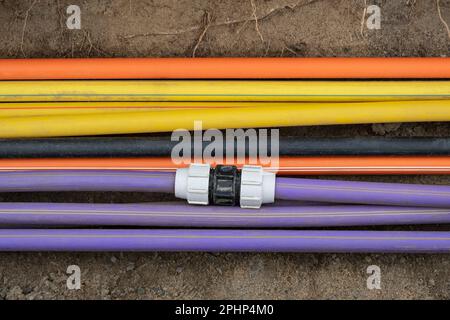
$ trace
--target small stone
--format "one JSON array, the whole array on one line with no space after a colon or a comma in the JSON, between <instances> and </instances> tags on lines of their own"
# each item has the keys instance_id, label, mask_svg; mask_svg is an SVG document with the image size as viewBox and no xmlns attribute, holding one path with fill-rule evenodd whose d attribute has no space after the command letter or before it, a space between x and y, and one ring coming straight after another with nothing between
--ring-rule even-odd
<instances>
[{"instance_id":1,"label":"small stone","mask_svg":"<svg viewBox=\"0 0 450 320\"><path fill-rule=\"evenodd\" d=\"M183 268L181 267L177 267L176 269L176 273L180 274L183 270Z\"/></svg>"},{"instance_id":2,"label":"small stone","mask_svg":"<svg viewBox=\"0 0 450 320\"><path fill-rule=\"evenodd\" d=\"M135 269L135 264L133 263L131 263L127 266L126 271L131 271Z\"/></svg>"},{"instance_id":3,"label":"small stone","mask_svg":"<svg viewBox=\"0 0 450 320\"><path fill-rule=\"evenodd\" d=\"M6 298L8 300L12 300L23 299L24 297L23 291L21 287L17 286L15 286L7 293Z\"/></svg>"},{"instance_id":4,"label":"small stone","mask_svg":"<svg viewBox=\"0 0 450 320\"><path fill-rule=\"evenodd\" d=\"M435 280L434 279L430 279L428 282L430 286L435 286Z\"/></svg>"},{"instance_id":5,"label":"small stone","mask_svg":"<svg viewBox=\"0 0 450 320\"><path fill-rule=\"evenodd\" d=\"M137 289L137 293L140 295L144 295L146 292L144 288L140 287Z\"/></svg>"},{"instance_id":6,"label":"small stone","mask_svg":"<svg viewBox=\"0 0 450 320\"><path fill-rule=\"evenodd\" d=\"M376 134L383 135L390 132L394 131L400 128L402 124L400 123L378 123L372 125L372 131L376 133Z\"/></svg>"},{"instance_id":7,"label":"small stone","mask_svg":"<svg viewBox=\"0 0 450 320\"><path fill-rule=\"evenodd\" d=\"M108 289L104 288L102 289L101 290L101 296L104 297L109 295L110 293L110 291Z\"/></svg>"},{"instance_id":8,"label":"small stone","mask_svg":"<svg viewBox=\"0 0 450 320\"><path fill-rule=\"evenodd\" d=\"M29 300L35 300L37 295L37 293L31 293L27 295L26 294L26 299Z\"/></svg>"},{"instance_id":9,"label":"small stone","mask_svg":"<svg viewBox=\"0 0 450 320\"><path fill-rule=\"evenodd\" d=\"M118 260L115 256L112 256L110 260L114 265Z\"/></svg>"},{"instance_id":10,"label":"small stone","mask_svg":"<svg viewBox=\"0 0 450 320\"><path fill-rule=\"evenodd\" d=\"M152 287L150 290L154 295L159 296L164 296L166 293L164 289L160 287Z\"/></svg>"}]
</instances>

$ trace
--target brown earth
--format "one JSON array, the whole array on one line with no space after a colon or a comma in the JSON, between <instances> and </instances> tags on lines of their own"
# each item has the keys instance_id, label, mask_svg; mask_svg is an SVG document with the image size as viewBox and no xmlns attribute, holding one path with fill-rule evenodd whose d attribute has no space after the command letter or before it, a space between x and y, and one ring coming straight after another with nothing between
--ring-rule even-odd
<instances>
[{"instance_id":1,"label":"brown earth","mask_svg":"<svg viewBox=\"0 0 450 320\"><path fill-rule=\"evenodd\" d=\"M448 56L450 37L438 13L436 0L367 0L366 4L378 4L382 11L382 30L360 29L365 0L256 0L252 1L212 0L84 1L0 0L0 58L39 57L85 57L206 56ZM131 299L213 298L217 299L264 298L287 299L450 299L450 255L356 254L283 254L131 253L0 253L0 299L74 298ZM282 133L303 136L356 136L375 135L398 136L450 136L450 127L447 123L424 124L415 123L399 125L338 126L282 129ZM119 202L145 201L149 198L141 194L62 194L0 195L0 200ZM348 177L363 180L450 184L450 178L442 176L414 177ZM66 267L72 264L80 265L82 272L82 289L77 291L66 290ZM71 4L80 5L82 13L82 30L67 30L65 8ZM382 273L382 290L366 289L366 267L373 264L380 266ZM450 23L450 0L440 0L442 18ZM420 229L450 230L449 226L429 226Z\"/></svg>"}]
</instances>

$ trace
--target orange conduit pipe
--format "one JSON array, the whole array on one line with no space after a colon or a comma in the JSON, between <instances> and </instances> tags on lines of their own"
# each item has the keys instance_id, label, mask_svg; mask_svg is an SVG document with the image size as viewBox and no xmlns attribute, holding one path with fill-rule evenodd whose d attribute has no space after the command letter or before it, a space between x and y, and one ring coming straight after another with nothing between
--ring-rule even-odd
<instances>
[{"instance_id":1,"label":"orange conduit pipe","mask_svg":"<svg viewBox=\"0 0 450 320\"><path fill-rule=\"evenodd\" d=\"M278 165L279 169L272 169L281 175L361 175L368 174L372 175L395 174L450 174L450 156L442 156L425 157L417 156L365 156L361 157L351 156L343 156L339 157L280 157ZM70 158L56 159L52 158L28 159L0 159L0 171L37 170L74 170L78 169L89 170L131 170L174 171L178 168L187 166L187 164L174 164L170 158ZM275 165L273 161L271 164L245 161L250 164L260 164L268 168ZM239 162L235 160L231 163L224 161L225 164L236 164L240 168Z\"/></svg>"},{"instance_id":2,"label":"orange conduit pipe","mask_svg":"<svg viewBox=\"0 0 450 320\"><path fill-rule=\"evenodd\" d=\"M331 79L346 78L376 78L380 79L397 78L450 78L450 58L427 57L429 58L123 58L57 59L0 59L0 80L87 79L200 79L204 78L215 79L238 79L278 78L282 79L295 78L327 78Z\"/></svg>"}]
</instances>

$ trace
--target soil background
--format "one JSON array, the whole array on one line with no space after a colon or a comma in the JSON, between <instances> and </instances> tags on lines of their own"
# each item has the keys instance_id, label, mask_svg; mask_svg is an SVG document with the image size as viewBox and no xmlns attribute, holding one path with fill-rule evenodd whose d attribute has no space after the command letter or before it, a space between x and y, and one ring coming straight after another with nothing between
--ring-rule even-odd
<instances>
[{"instance_id":1,"label":"soil background","mask_svg":"<svg viewBox=\"0 0 450 320\"><path fill-rule=\"evenodd\" d=\"M450 23L450 0L419 0L277 0L208 0L88 1L0 0L0 58L73 57L120 57L249 56L447 56L450 48L450 35L444 22ZM450 299L450 255L353 254L145 253L0 253L0 299L174 299ZM423 123L349 126L332 126L282 129L280 133L303 136L450 136L450 125L445 123ZM0 194L0 201L111 202L140 202L164 198L138 194L102 193ZM450 184L450 176L423 176L355 177L344 179L443 184ZM380 5L382 21L381 30L368 30L361 23L366 5ZM79 265L82 272L82 287L79 291L66 289L67 267L74 264ZM68 30L66 26L66 8L73 3L81 7L81 30ZM368 290L366 286L368 265L378 265L381 269L381 290ZM404 227L400 229L450 230L450 226ZM378 227L384 230L401 228Z\"/></svg>"}]
</instances>

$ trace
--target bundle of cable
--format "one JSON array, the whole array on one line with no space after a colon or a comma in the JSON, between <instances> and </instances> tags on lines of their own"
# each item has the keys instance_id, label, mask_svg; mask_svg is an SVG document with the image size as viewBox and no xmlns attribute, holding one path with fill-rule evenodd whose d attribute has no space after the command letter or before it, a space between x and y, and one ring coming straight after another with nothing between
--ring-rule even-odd
<instances>
[{"instance_id":1,"label":"bundle of cable","mask_svg":"<svg viewBox=\"0 0 450 320\"><path fill-rule=\"evenodd\" d=\"M450 224L450 188L446 186L346 181L284 177L289 175L398 174L450 174L450 141L446 138L314 138L282 137L277 143L276 164L254 159L248 147L232 146L237 156L225 159L202 159L204 165L192 156L197 150L192 145L183 162L174 162L170 156L176 143L170 136L138 137L98 137L108 135L171 132L178 129L195 130L199 120L203 129L252 128L404 122L450 121L450 58L204 58L116 59L0 59L0 171L0 193L47 192L115 192L168 193L187 200L188 204L176 200L140 203L44 203L0 202L0 251L31 251L42 250L65 251L239 251L328 252L450 252L450 231L382 231L306 230L316 228L397 225ZM209 147L201 140L200 153Z\"/></svg>"},{"instance_id":2,"label":"bundle of cable","mask_svg":"<svg viewBox=\"0 0 450 320\"><path fill-rule=\"evenodd\" d=\"M388 122L450 121L450 84L442 79L450 78L450 58L298 58L294 59L260 58L150 59L7 59L0 60L0 125L0 138L74 136L141 133L172 131L180 128L193 129L193 121L202 121L204 129L213 128L279 127L284 126L344 124ZM307 81L298 79L346 79L338 81ZM212 81L200 80L205 78L216 79Z\"/></svg>"},{"instance_id":3,"label":"bundle of cable","mask_svg":"<svg viewBox=\"0 0 450 320\"><path fill-rule=\"evenodd\" d=\"M450 188L446 186L415 185L288 178L276 178L274 184L273 201L288 200L274 205L268 205L258 209L249 209L230 206L196 206L179 202L128 204L22 203L0 203L0 225L8 228L0 230L0 250L68 250L83 251L110 250L229 251L362 252L450 252L450 232L430 232L320 231L270 230L276 228L301 228L322 227L450 223ZM180 188L184 187L180 177L172 173L137 171L86 171L55 170L51 171L21 171L0 173L0 192L67 191L105 191L174 193L180 195ZM234 180L242 183L239 188L223 188L231 181L216 173L213 184L214 195L211 201L224 204L240 189L240 201L255 201L242 195L248 176ZM77 229L78 228L130 226L143 228L154 227L208 228L208 230L182 229L127 229L115 230ZM198 202L202 190L187 186L186 192L191 193ZM223 173L231 172L230 167L226 166L218 170ZM245 228L248 230L228 230L219 228ZM190 181L196 187L202 184L197 181ZM201 180L203 174L193 175Z\"/></svg>"}]
</instances>

